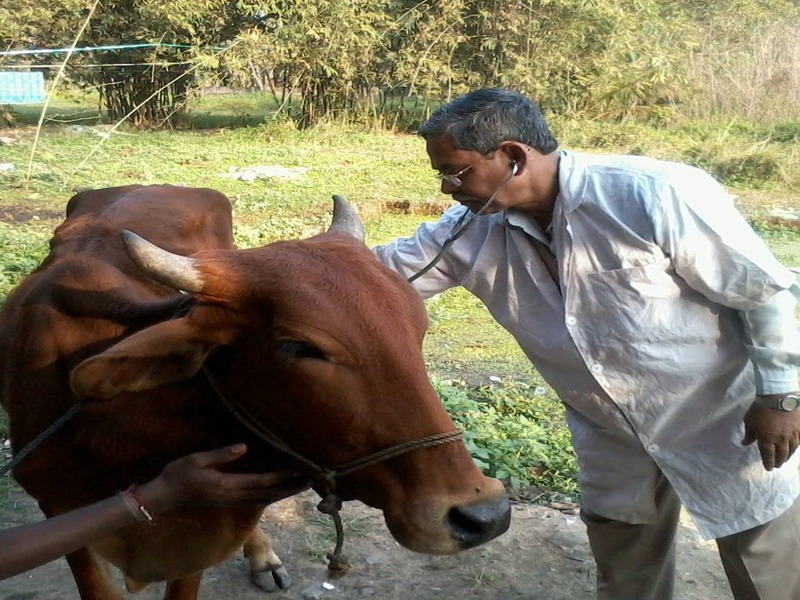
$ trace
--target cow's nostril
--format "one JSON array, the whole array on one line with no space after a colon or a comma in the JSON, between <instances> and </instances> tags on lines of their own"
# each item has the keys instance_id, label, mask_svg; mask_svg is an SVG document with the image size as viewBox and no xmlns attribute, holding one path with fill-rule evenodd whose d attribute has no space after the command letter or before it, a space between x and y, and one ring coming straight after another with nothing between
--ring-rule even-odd
<instances>
[{"instance_id":1,"label":"cow's nostril","mask_svg":"<svg viewBox=\"0 0 800 600\"><path fill-rule=\"evenodd\" d=\"M509 499L504 495L500 499L453 507L448 513L448 523L451 528L453 537L458 540L460 546L464 549L473 547L490 540L505 532L509 528L511 511Z\"/></svg>"}]
</instances>

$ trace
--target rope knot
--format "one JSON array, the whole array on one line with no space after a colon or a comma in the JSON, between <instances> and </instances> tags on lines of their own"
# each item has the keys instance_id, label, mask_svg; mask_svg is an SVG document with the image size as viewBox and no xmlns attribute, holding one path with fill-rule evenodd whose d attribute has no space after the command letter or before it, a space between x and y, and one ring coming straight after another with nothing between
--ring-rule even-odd
<instances>
[{"instance_id":1,"label":"rope knot","mask_svg":"<svg viewBox=\"0 0 800 600\"><path fill-rule=\"evenodd\" d=\"M352 567L346 558L340 555L337 555L333 553L328 553L327 557L329 561L328 566L328 576L332 579L339 579L346 575L351 568Z\"/></svg>"},{"instance_id":2,"label":"rope knot","mask_svg":"<svg viewBox=\"0 0 800 600\"><path fill-rule=\"evenodd\" d=\"M342 500L336 494L331 491L329 491L318 504L317 509L324 514L333 515L342 509Z\"/></svg>"}]
</instances>

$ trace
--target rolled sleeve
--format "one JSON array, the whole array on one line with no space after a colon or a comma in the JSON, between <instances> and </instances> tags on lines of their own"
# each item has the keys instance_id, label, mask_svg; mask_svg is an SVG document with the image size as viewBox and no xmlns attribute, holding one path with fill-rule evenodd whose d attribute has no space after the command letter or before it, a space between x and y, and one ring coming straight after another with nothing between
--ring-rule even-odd
<instances>
[{"instance_id":1,"label":"rolled sleeve","mask_svg":"<svg viewBox=\"0 0 800 600\"><path fill-rule=\"evenodd\" d=\"M777 293L764 303L752 310L743 312L742 316L750 343L748 347L755 372L757 393L766 395L798 391L798 382L797 367L800 363L800 335L795 317L798 289L796 283L791 290L784 290Z\"/></svg>"}]
</instances>

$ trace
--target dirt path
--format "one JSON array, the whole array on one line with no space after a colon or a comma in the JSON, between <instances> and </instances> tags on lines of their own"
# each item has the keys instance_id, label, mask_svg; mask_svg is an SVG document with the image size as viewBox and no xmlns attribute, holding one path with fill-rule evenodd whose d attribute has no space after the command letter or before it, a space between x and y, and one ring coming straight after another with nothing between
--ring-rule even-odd
<instances>
[{"instance_id":1,"label":"dirt path","mask_svg":"<svg viewBox=\"0 0 800 600\"><path fill-rule=\"evenodd\" d=\"M343 512L347 533L345 551L353 567L345 579L327 580L324 555L333 548L332 528L315 510L316 496L309 492L269 507L264 523L294 580L294 586L286 592L267 594L254 588L247 579L245 562L238 556L206 573L200 595L201 600L301 600L324 599L428 600L471 599L498 600L580 600L593 598L594 569L583 525L577 517L545 506L515 505L511 529L501 537L481 547L454 556L432 557L413 553L398 546L389 535L380 513L355 502L346 505ZM681 528L676 600L732 600L714 546L702 541L687 521ZM79 600L66 563L61 560L0 583L0 600ZM0 522L5 526L39 519L38 510L30 499L15 492L16 508L0 512ZM162 585L155 585L135 598L154 600L161 598ZM333 589L325 589L322 583L328 583Z\"/></svg>"}]
</instances>

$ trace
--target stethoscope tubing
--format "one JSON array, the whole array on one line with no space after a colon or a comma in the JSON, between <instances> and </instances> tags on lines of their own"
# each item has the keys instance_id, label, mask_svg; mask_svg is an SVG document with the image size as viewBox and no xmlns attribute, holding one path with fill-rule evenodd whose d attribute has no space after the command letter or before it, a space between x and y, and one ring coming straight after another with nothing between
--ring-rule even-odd
<instances>
[{"instance_id":1,"label":"stethoscope tubing","mask_svg":"<svg viewBox=\"0 0 800 600\"><path fill-rule=\"evenodd\" d=\"M408 283L411 283L432 269L441 259L445 253L453 244L458 239L471 227L475 220L484 214L493 203L497 195L507 184L516 173L516 169L513 167L509 174L481 208L478 212L474 213L467 221L467 217L471 214L467 207L464 212L454 226L452 232L442 245L442 248L432 260L416 273L407 279Z\"/></svg>"}]
</instances>

